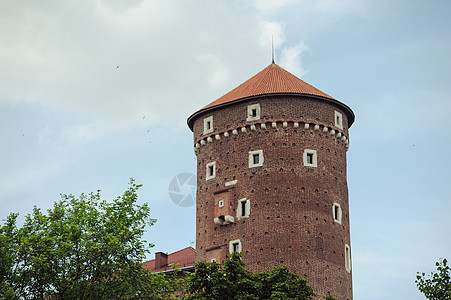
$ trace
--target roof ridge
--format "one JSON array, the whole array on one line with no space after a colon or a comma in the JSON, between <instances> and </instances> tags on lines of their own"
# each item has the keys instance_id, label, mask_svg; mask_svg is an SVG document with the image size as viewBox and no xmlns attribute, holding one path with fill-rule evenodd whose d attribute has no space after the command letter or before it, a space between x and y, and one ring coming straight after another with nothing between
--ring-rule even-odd
<instances>
[{"instance_id":1,"label":"roof ridge","mask_svg":"<svg viewBox=\"0 0 451 300\"><path fill-rule=\"evenodd\" d=\"M168 255L172 255L185 250L193 250L191 251L195 252L195 249L193 247L189 246L187 247L186 247L182 249L176 251L168 254Z\"/></svg>"}]
</instances>

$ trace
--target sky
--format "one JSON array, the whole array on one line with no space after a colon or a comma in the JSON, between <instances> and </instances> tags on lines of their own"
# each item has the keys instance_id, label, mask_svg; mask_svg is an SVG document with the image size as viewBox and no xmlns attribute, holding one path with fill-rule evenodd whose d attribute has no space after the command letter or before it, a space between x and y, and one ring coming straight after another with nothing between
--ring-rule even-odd
<instances>
[{"instance_id":1,"label":"sky","mask_svg":"<svg viewBox=\"0 0 451 300\"><path fill-rule=\"evenodd\" d=\"M35 205L46 210L65 193L77 195L101 190L104 199L114 199L125 191L131 177L144 186L139 191L140 203L149 202L152 217L159 221L146 232L144 239L155 244L149 259L158 251L173 252L195 244L195 206L175 204L168 191L176 179L196 173L192 134L185 120L194 112L220 97L271 64L271 38L277 64L352 108L357 118L350 130L350 147L347 155L354 299L424 299L415 286L416 271L432 272L436 261L442 257L451 258L450 194L451 144L451 2L443 0L315 0L245 0L241 1L173 0L14 1L0 0L0 220L17 211L22 219ZM185 184L179 194L192 194L192 185Z\"/></svg>"}]
</instances>

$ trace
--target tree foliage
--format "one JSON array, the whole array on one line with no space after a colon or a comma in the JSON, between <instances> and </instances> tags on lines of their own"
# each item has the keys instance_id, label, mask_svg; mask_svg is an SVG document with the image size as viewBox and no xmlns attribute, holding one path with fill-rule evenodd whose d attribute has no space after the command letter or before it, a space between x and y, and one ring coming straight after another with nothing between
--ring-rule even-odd
<instances>
[{"instance_id":1,"label":"tree foliage","mask_svg":"<svg viewBox=\"0 0 451 300\"><path fill-rule=\"evenodd\" d=\"M254 274L244 269L244 264L241 259L241 254L235 253L230 256L230 259L221 264L214 262L210 263L200 262L196 264L196 271L188 283L188 290L189 294L185 299L194 300L212 299L229 300L236 300L279 299L298 299L303 300L314 299L315 295L311 287L307 285L308 281L301 276L290 272L286 266L276 267L269 272ZM330 295L327 299L334 299Z\"/></svg>"},{"instance_id":2,"label":"tree foliage","mask_svg":"<svg viewBox=\"0 0 451 300\"><path fill-rule=\"evenodd\" d=\"M11 213L0 227L0 299L177 299L219 299L223 300L248 299L312 299L316 296L303 277L290 272L286 266L277 267L269 272L253 274L245 269L240 254L234 253L224 264L199 262L193 275L188 275L176 269L168 273L152 273L141 265L152 245L141 239L146 227L154 224L155 220L150 218L150 210L147 204L138 205L137 200L137 192L140 187L131 178L129 186L123 195L110 202L101 199L100 191L79 196L65 195L44 213L37 206L26 217L22 227L17 226L18 214ZM324 299L335 300L330 295Z\"/></svg>"},{"instance_id":3,"label":"tree foliage","mask_svg":"<svg viewBox=\"0 0 451 300\"><path fill-rule=\"evenodd\" d=\"M147 204L137 205L137 191L140 187L131 179L129 187L124 194L111 202L101 200L100 191L77 197L70 195L61 195L61 200L55 202L53 207L45 213L35 206L33 212L25 217L23 227L16 227L17 214L9 215L4 225L0 227L0 298L13 299L100 299L146 297L151 299L150 295L158 295L158 299L172 298L172 291L178 287L170 285L167 279L157 275L153 276L149 271L142 267L148 248L152 246L141 239L147 225L153 225L155 220L149 218L150 210Z\"/></svg>"},{"instance_id":4,"label":"tree foliage","mask_svg":"<svg viewBox=\"0 0 451 300\"><path fill-rule=\"evenodd\" d=\"M447 264L447 260L443 258L436 262L437 271L436 273L432 272L429 276L426 276L425 273L417 273L416 279L416 283L419 290L425 295L427 299L436 300L451 300L451 269Z\"/></svg>"}]
</instances>

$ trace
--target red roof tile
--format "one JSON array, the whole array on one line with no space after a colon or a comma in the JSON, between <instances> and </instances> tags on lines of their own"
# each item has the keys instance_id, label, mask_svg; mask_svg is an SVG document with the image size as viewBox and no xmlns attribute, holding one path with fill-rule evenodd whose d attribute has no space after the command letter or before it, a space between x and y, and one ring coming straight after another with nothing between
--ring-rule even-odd
<instances>
[{"instance_id":1,"label":"red roof tile","mask_svg":"<svg viewBox=\"0 0 451 300\"><path fill-rule=\"evenodd\" d=\"M188 124L192 131L193 123L196 117L203 112L219 106L227 105L233 102L247 99L251 97L272 94L287 94L308 95L321 98L327 101L330 101L337 104L345 109L348 113L349 127L351 126L354 120L354 115L351 109L344 104L295 76L274 63L273 63L248 80L231 91L193 114L188 119Z\"/></svg>"},{"instance_id":2,"label":"red roof tile","mask_svg":"<svg viewBox=\"0 0 451 300\"><path fill-rule=\"evenodd\" d=\"M335 100L335 99L300 79L277 65L273 63L257 74L231 91L205 107L201 110L211 107L227 103L236 100L253 96L268 94L279 94L283 93L292 94L292 93L299 94L305 94L319 96Z\"/></svg>"},{"instance_id":3,"label":"red roof tile","mask_svg":"<svg viewBox=\"0 0 451 300\"><path fill-rule=\"evenodd\" d=\"M155 259L150 260L143 263L143 268L150 269L154 272L159 272L163 271L172 270L171 264L178 264L177 268L181 268L194 266L195 262L195 251L191 246L186 248L182 249L172 253L168 254L168 264L161 268L155 270Z\"/></svg>"}]
</instances>

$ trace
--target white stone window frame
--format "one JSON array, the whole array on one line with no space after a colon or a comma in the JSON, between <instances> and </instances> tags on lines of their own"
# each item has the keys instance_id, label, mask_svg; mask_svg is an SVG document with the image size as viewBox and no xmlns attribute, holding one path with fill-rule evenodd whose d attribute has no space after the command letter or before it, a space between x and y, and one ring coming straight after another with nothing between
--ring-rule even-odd
<instances>
[{"instance_id":1,"label":"white stone window frame","mask_svg":"<svg viewBox=\"0 0 451 300\"><path fill-rule=\"evenodd\" d=\"M260 120L260 118L261 108L259 103L255 103L257 104L248 105L247 108L247 117L246 121L251 121ZM253 111L257 112L256 113L255 116L253 115Z\"/></svg>"},{"instance_id":2,"label":"white stone window frame","mask_svg":"<svg viewBox=\"0 0 451 300\"><path fill-rule=\"evenodd\" d=\"M213 263L217 262L216 261L216 258L212 258L210 262Z\"/></svg>"},{"instance_id":3,"label":"white stone window frame","mask_svg":"<svg viewBox=\"0 0 451 300\"><path fill-rule=\"evenodd\" d=\"M204 128L203 133L204 135L209 133L213 132L214 127L213 126L213 116L210 116L203 119L203 121Z\"/></svg>"},{"instance_id":4,"label":"white stone window frame","mask_svg":"<svg viewBox=\"0 0 451 300\"><path fill-rule=\"evenodd\" d=\"M263 150L256 150L252 151L249 151L249 168L258 167L263 166L264 160L263 154ZM254 155L258 155L259 157L259 161L258 163L254 163Z\"/></svg>"},{"instance_id":5,"label":"white stone window frame","mask_svg":"<svg viewBox=\"0 0 451 300\"><path fill-rule=\"evenodd\" d=\"M221 207L219 208L224 207L224 201L222 200L221 199L218 203L218 206Z\"/></svg>"},{"instance_id":6,"label":"white stone window frame","mask_svg":"<svg viewBox=\"0 0 451 300\"><path fill-rule=\"evenodd\" d=\"M239 220L244 218L248 218L250 215L250 200L245 198L243 198L238 200L237 213L237 219ZM244 209L245 207L244 216L243 213L243 202L244 204Z\"/></svg>"},{"instance_id":7,"label":"white stone window frame","mask_svg":"<svg viewBox=\"0 0 451 300\"><path fill-rule=\"evenodd\" d=\"M332 207L332 212L334 220L335 223L341 224L342 218L342 210L340 204L335 202Z\"/></svg>"},{"instance_id":8,"label":"white stone window frame","mask_svg":"<svg viewBox=\"0 0 451 300\"><path fill-rule=\"evenodd\" d=\"M347 244L345 244L345 268L348 273L350 273L352 268L351 263L351 259L350 246Z\"/></svg>"},{"instance_id":9,"label":"white stone window frame","mask_svg":"<svg viewBox=\"0 0 451 300\"><path fill-rule=\"evenodd\" d=\"M229 253L232 254L235 252L234 250L234 245L237 245L237 253L241 253L242 251L242 247L241 242L238 238L237 240L233 240L229 242Z\"/></svg>"},{"instance_id":10,"label":"white stone window frame","mask_svg":"<svg viewBox=\"0 0 451 300\"><path fill-rule=\"evenodd\" d=\"M216 177L216 162L214 161L215 162L211 162L207 164L206 165L206 180L208 180L212 179ZM213 172L212 173L214 174L209 174L211 173L210 170L212 167Z\"/></svg>"},{"instance_id":11,"label":"white stone window frame","mask_svg":"<svg viewBox=\"0 0 451 300\"><path fill-rule=\"evenodd\" d=\"M341 113L337 111L335 111L334 114L334 122L335 126L341 129L343 129L343 117Z\"/></svg>"},{"instance_id":12,"label":"white stone window frame","mask_svg":"<svg viewBox=\"0 0 451 300\"><path fill-rule=\"evenodd\" d=\"M304 166L309 167L317 167L317 151L315 150L309 149L305 149L303 155L303 160ZM312 163L308 162L308 156L311 155L312 157Z\"/></svg>"}]
</instances>

